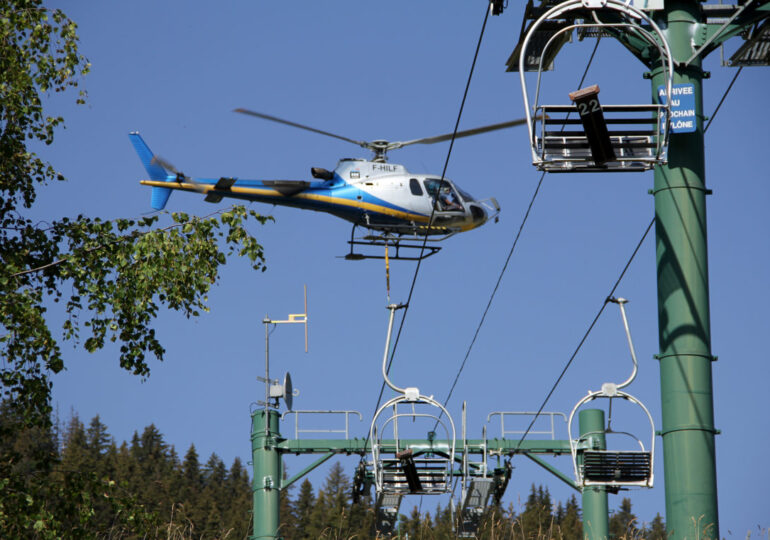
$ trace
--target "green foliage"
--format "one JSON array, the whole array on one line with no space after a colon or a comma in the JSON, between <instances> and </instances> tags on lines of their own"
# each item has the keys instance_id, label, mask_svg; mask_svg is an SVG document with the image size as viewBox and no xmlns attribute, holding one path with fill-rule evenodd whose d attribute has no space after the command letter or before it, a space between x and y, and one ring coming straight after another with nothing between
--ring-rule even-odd
<instances>
[{"instance_id":1,"label":"green foliage","mask_svg":"<svg viewBox=\"0 0 770 540\"><path fill-rule=\"evenodd\" d=\"M47 223L44 228L24 214L35 204L39 187L65 178L28 148L28 142L51 144L63 118L47 116L43 103L48 94L77 88L91 66L78 50L77 25L60 10L46 8L41 0L4 0L0 12L0 262L0 396L3 412L0 424L0 536L7 538L35 537L48 538L93 536L92 524L111 515L115 526L144 536L156 522L156 513L137 501L148 493L124 487L143 477L158 480L167 491L153 494L167 497L172 487L160 481L175 469L173 449L164 448L158 432L147 432L131 446L116 446L97 417L86 428L74 417L62 437L63 449L60 455L50 421L50 375L65 368L60 342L70 340L91 353L114 341L119 348L120 366L143 377L149 374L148 356L162 359L164 350L151 324L161 309L172 309L190 317L206 310L206 295L230 254L248 258L255 269L264 269L262 248L246 229L249 221L264 223L266 219L240 206L202 218L173 213L160 228L159 216L108 221L81 215ZM56 302L61 306L65 320L60 332L49 327L47 310ZM74 99L81 104L87 96L81 91Z\"/></svg>"},{"instance_id":2,"label":"green foliage","mask_svg":"<svg viewBox=\"0 0 770 540\"><path fill-rule=\"evenodd\" d=\"M0 349L5 361L0 368L0 398L12 401L28 422L45 422L49 419L50 375L64 369L60 340L70 340L91 353L114 341L119 347L119 364L140 377L149 375L148 356L163 359L164 349L151 324L162 308L175 310L190 318L206 310L206 296L228 256L248 257L254 269L265 269L262 247L246 228L251 219L263 224L268 219L238 206L202 218L180 213L171 214L160 227L159 216L106 221L81 215L56 221L42 227L22 213L34 205L39 187L64 178L26 147L29 140L53 144L55 129L64 119L46 115L43 105L46 94L77 87L91 66L78 50L77 25L60 10L44 8L42 0L4 0L0 18L0 261ZM65 318L60 334L49 327L46 315L52 300L61 304ZM76 101L83 102L85 95L81 92Z\"/></svg>"}]
</instances>

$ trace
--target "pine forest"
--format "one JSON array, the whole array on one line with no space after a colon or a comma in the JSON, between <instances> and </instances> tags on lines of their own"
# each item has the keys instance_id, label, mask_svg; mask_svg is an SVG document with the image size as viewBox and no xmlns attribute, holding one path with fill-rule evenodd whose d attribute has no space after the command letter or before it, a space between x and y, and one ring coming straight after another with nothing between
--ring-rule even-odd
<instances>
[{"instance_id":1,"label":"pine forest","mask_svg":"<svg viewBox=\"0 0 770 540\"><path fill-rule=\"evenodd\" d=\"M98 415L85 425L76 414L63 424L54 420L49 427L21 427L8 406L3 405L0 417L0 530L3 538L115 538L242 539L250 536L252 495L248 470L238 457L228 466L214 453L203 462L192 443L182 457L153 424L134 434L130 441L117 444ZM371 496L360 497L353 505L351 480L340 462L334 464L318 490L307 477L298 485L289 486L281 499L281 535L284 540L374 538L375 512ZM540 539L575 540L582 538L582 520L577 497L573 495L565 502L553 502L547 488L533 485L520 513L513 506L489 508L477 536L481 539L517 540ZM395 537L422 540L454 538L451 507L415 498L404 502L419 502L419 506L403 507ZM623 498L619 509L610 516L611 537L658 540L665 538L665 527L659 514L651 523L643 524L633 515L630 498Z\"/></svg>"}]
</instances>

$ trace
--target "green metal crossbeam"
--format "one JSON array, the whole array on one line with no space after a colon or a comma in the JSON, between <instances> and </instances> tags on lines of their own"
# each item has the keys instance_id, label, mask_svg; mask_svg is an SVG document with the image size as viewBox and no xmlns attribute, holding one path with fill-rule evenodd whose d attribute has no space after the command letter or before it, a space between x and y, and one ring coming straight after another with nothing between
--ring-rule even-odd
<instances>
[{"instance_id":1,"label":"green metal crossbeam","mask_svg":"<svg viewBox=\"0 0 770 540\"><path fill-rule=\"evenodd\" d=\"M304 476L313 470L327 461L336 454L329 452L308 466L303 469L298 473L286 481L282 482L281 489L285 489Z\"/></svg>"},{"instance_id":2,"label":"green metal crossbeam","mask_svg":"<svg viewBox=\"0 0 770 540\"><path fill-rule=\"evenodd\" d=\"M325 453L342 454L354 454L363 455L371 452L371 441L357 438L353 439L286 439L276 444L276 450L282 453L305 454ZM570 444L568 440L537 440L499 439L495 438L486 440L486 452L491 455L536 454L550 454L555 455L570 454ZM397 442L393 440L380 440L380 453L393 453L410 448L416 451L438 451L447 452L448 444L444 442L421 439L402 439ZM482 447L485 441L480 439L464 441L470 446ZM480 448L468 449L468 454L481 454L486 453ZM455 448L463 448L463 440L455 440Z\"/></svg>"},{"instance_id":3,"label":"green metal crossbeam","mask_svg":"<svg viewBox=\"0 0 770 540\"><path fill-rule=\"evenodd\" d=\"M561 471L534 454L527 452L523 454L531 460L551 473L572 488L579 492L581 491L580 487L576 483L573 478L566 475Z\"/></svg>"}]
</instances>

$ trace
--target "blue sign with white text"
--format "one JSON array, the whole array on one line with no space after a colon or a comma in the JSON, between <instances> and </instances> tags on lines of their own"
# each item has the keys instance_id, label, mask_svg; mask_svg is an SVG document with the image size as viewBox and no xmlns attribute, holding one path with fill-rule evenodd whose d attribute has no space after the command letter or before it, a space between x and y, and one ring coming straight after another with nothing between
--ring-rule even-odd
<instances>
[{"instance_id":1,"label":"blue sign with white text","mask_svg":"<svg viewBox=\"0 0 770 540\"><path fill-rule=\"evenodd\" d=\"M692 83L672 85L671 102L671 117L670 121L671 133L683 133L694 132L696 129L696 120L694 86ZM666 95L665 86L658 86L658 99L661 104L665 104L666 100Z\"/></svg>"}]
</instances>

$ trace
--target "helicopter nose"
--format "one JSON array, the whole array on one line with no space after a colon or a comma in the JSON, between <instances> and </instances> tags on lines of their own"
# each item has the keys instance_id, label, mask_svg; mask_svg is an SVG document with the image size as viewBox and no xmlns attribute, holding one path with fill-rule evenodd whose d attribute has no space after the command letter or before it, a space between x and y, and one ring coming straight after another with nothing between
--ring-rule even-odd
<instances>
[{"instance_id":1,"label":"helicopter nose","mask_svg":"<svg viewBox=\"0 0 770 540\"><path fill-rule=\"evenodd\" d=\"M474 224L483 224L487 219L487 213L485 209L475 204L471 204L470 207L471 217Z\"/></svg>"}]
</instances>

